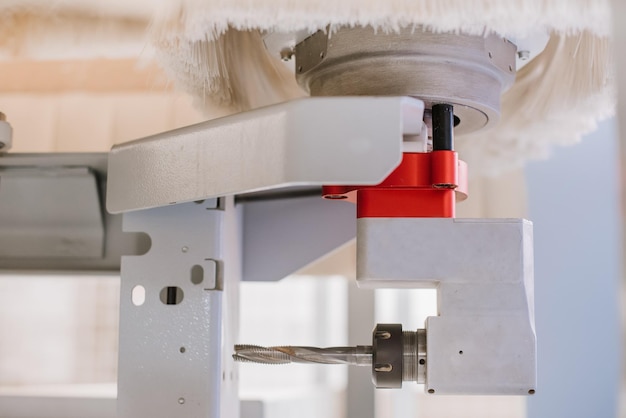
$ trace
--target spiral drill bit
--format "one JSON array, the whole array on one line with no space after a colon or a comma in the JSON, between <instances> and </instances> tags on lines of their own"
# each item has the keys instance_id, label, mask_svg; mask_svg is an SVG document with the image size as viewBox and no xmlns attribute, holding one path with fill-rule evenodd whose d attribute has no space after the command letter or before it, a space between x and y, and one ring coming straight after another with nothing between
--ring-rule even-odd
<instances>
[{"instance_id":1,"label":"spiral drill bit","mask_svg":"<svg viewBox=\"0 0 626 418\"><path fill-rule=\"evenodd\" d=\"M321 348L315 347L289 346L265 347L253 345L236 345L233 357L236 361L257 363L262 364L278 364L299 363L322 364L343 364L363 366L368 366L372 364L372 346L340 347Z\"/></svg>"},{"instance_id":2,"label":"spiral drill bit","mask_svg":"<svg viewBox=\"0 0 626 418\"><path fill-rule=\"evenodd\" d=\"M264 364L283 364L296 363L319 364L341 364L372 367L372 380L377 388L400 388L403 381L414 381L418 383L425 383L426 371L426 332L423 328L416 331L403 331L401 324L378 324L372 333L372 345L363 345L348 347L334 347L324 348L304 346L279 346L267 347L255 345L235 345L234 361Z\"/></svg>"}]
</instances>

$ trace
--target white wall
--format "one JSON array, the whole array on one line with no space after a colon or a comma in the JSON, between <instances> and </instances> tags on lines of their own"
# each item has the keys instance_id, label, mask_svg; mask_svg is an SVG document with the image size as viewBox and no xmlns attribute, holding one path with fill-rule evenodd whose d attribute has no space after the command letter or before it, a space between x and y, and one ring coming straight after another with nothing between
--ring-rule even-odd
<instances>
[{"instance_id":1,"label":"white wall","mask_svg":"<svg viewBox=\"0 0 626 418\"><path fill-rule=\"evenodd\" d=\"M618 152L615 122L609 121L602 124L596 132L589 135L578 145L555 150L552 159L528 164L526 172L530 218L534 223L536 320L538 344L538 391L528 402L528 418L564 417L571 418L616 417L619 374L620 347L618 291L621 274L620 247L621 220L620 211Z\"/></svg>"}]
</instances>

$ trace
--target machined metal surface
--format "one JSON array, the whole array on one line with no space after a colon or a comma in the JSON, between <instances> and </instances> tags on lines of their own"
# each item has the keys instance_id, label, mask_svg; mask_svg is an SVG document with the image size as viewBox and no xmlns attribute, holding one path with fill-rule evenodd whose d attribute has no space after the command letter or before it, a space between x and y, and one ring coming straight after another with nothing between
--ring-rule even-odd
<instances>
[{"instance_id":1,"label":"machined metal surface","mask_svg":"<svg viewBox=\"0 0 626 418\"><path fill-rule=\"evenodd\" d=\"M460 120L456 130L457 134L473 132L497 122L500 112L500 96L515 80L516 46L506 40L495 35L473 36L456 33L436 33L416 28L409 28L390 33L378 32L370 27L346 27L328 32L320 31L296 45L296 79L313 96L353 96L357 95L380 96L398 95L415 97L424 101L427 110L434 104L443 103L454 105L456 115Z\"/></svg>"},{"instance_id":2,"label":"machined metal surface","mask_svg":"<svg viewBox=\"0 0 626 418\"><path fill-rule=\"evenodd\" d=\"M403 364L402 381L414 381L419 384L424 384L426 376L426 361L427 357L426 346L426 329L419 329L416 331L403 331Z\"/></svg>"},{"instance_id":3,"label":"machined metal surface","mask_svg":"<svg viewBox=\"0 0 626 418\"><path fill-rule=\"evenodd\" d=\"M372 344L373 359L372 362L372 378L374 385L378 388L398 388L402 387L403 364L403 338L402 325L398 324L378 324L373 331Z\"/></svg>"},{"instance_id":4,"label":"machined metal surface","mask_svg":"<svg viewBox=\"0 0 626 418\"><path fill-rule=\"evenodd\" d=\"M427 335L426 386L428 393L451 394L499 394L524 395L536 393L536 341L534 323L532 231L532 223L517 219L370 218L357 219L357 279L360 286L368 288L436 288L438 293L438 316L428 317L426 325Z\"/></svg>"},{"instance_id":5,"label":"machined metal surface","mask_svg":"<svg viewBox=\"0 0 626 418\"><path fill-rule=\"evenodd\" d=\"M112 214L210 198L290 186L356 184L378 184L401 162L403 135L421 135L423 124L423 104L420 100L403 97L343 97L339 98L312 98L293 101L202 123L115 146L109 155L109 178L107 194L107 208Z\"/></svg>"}]
</instances>

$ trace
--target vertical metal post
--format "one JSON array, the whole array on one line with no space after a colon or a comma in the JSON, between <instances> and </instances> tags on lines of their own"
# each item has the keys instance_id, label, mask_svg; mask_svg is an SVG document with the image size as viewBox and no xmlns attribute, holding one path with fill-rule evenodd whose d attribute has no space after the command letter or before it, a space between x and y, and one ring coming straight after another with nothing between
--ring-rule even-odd
<instances>
[{"instance_id":1,"label":"vertical metal post","mask_svg":"<svg viewBox=\"0 0 626 418\"><path fill-rule=\"evenodd\" d=\"M227 257L237 257L238 235L231 232L236 229L237 218L232 202L219 206L217 198L200 202L175 205L124 214L124 231L144 232L151 237L151 249L142 256L123 257L121 269L121 296L118 389L118 416L122 418L149 417L156 418L187 417L218 418L222 416L238 416L238 399L236 387L236 370L227 356L229 349L223 344L231 344L237 333L237 301L238 261Z\"/></svg>"}]
</instances>

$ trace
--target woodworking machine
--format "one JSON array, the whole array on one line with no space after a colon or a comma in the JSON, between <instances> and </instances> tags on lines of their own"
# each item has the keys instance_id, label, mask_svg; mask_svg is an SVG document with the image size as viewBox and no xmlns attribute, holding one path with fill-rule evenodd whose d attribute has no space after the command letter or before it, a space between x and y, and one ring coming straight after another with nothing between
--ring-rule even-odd
<instances>
[{"instance_id":1,"label":"woodworking machine","mask_svg":"<svg viewBox=\"0 0 626 418\"><path fill-rule=\"evenodd\" d=\"M371 367L373 383L379 388L399 388L404 380L423 383L428 394L534 394L536 386L536 354L533 295L532 223L517 219L455 219L455 202L467 198L467 168L454 151L454 132L467 133L483 129L497 121L501 94L514 80L517 50L513 43L493 35L485 37L433 33L419 29L398 34L377 34L372 29L346 28L331 34L321 31L299 42L295 47L296 75L300 84L314 96L408 96L419 99L424 108L423 115L412 115L412 121L420 125L413 134L404 133L402 161L383 181L375 185L326 185L323 189L323 198L352 201L357 207L357 278L359 286L367 288L436 288L438 293L438 315L427 319L425 329L403 331L401 324L377 324L374 330L371 345L352 347L265 347L242 345L236 347L235 359L269 364L294 362L365 365Z\"/></svg>"},{"instance_id":2,"label":"woodworking machine","mask_svg":"<svg viewBox=\"0 0 626 418\"><path fill-rule=\"evenodd\" d=\"M135 248L121 259L121 277L118 412L119 417L222 417L238 415L237 360L267 363L340 363L371 367L374 384L379 388L399 388L404 380L423 383L427 394L534 394L536 389L536 349L534 324L532 223L519 219L455 219L455 204L467 197L467 167L454 150L455 134L476 133L498 122L501 93L513 83L518 62L536 54L496 35L472 36L456 33L435 33L417 28L382 34L368 28L355 27L288 35L265 34L267 49L293 64L296 78L311 97L248 111L115 146L108 155L101 157L52 156L44 165L24 156L9 154L1 159L0 211L18 226L24 216L45 208L45 217L57 217L74 228L58 237L56 228L47 230L45 240L38 235L13 237L25 241L17 248L32 252L44 241L63 253L50 253L47 248L0 261L0 268L30 267L73 269L117 268L120 248ZM237 333L239 280L279 280L355 237L357 241L357 278L360 288L436 288L439 314L428 318L423 329L405 331L400 324L374 324L373 340L356 347L268 347L239 344ZM28 212L15 211L33 178L46 182L38 191L37 204L25 202ZM125 231L149 235L149 243L123 247L129 236L114 231L120 216ZM100 191L105 189L108 213L99 211ZM339 216L350 212L356 204L356 219ZM66 197L60 202L50 203L61 192ZM282 208L290 208L287 216L277 216ZM71 193L82 193L81 206ZM81 218L70 216L80 206Z\"/></svg>"}]
</instances>

